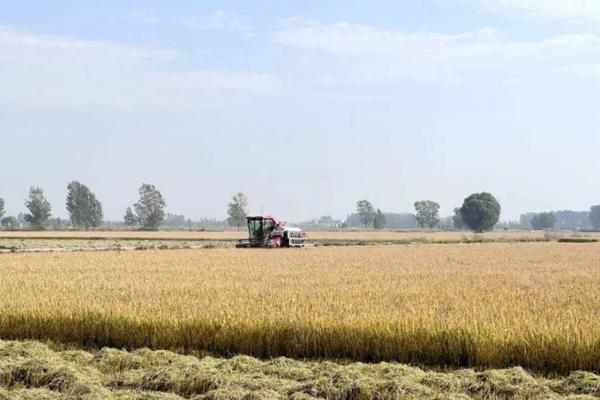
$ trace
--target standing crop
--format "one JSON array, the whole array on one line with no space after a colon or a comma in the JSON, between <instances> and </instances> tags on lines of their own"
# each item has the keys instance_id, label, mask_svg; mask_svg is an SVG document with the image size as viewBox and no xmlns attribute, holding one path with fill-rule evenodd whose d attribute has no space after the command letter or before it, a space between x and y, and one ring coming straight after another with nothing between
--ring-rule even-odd
<instances>
[{"instance_id":1,"label":"standing crop","mask_svg":"<svg viewBox=\"0 0 600 400\"><path fill-rule=\"evenodd\" d=\"M96 346L171 348L189 350L205 350L222 354L242 353L266 358L282 355L299 358L316 357L367 361L390 360L454 366L499 366L518 365L547 371L600 370L600 269L598 263L600 244L535 243L519 244L386 246L321 248L274 251L262 250L150 251L125 253L21 254L0 256L0 338L12 339L31 338Z\"/></svg>"}]
</instances>

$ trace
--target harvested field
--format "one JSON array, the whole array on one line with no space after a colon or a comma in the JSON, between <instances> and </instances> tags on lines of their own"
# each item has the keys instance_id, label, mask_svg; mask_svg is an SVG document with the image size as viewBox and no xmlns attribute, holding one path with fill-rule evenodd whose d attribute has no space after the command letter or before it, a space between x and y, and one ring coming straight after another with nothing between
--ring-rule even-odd
<instances>
[{"instance_id":1,"label":"harvested field","mask_svg":"<svg viewBox=\"0 0 600 400\"><path fill-rule=\"evenodd\" d=\"M329 362L302 362L284 358L262 361L246 356L240 356L229 359L185 356L165 351L153 351L142 349L130 352L107 348L92 352L77 350L55 350L38 342L14 342L0 341L0 399L13 400L38 399L124 400L143 399L169 400L188 399L198 400L219 399L291 399L298 400L321 399L339 400L356 399L448 399L461 400L478 399L579 400L594 399L600 397L600 376L585 372L575 372L566 377L550 379L532 375L520 368L480 371L468 369L448 372L435 372L393 363L386 363L370 365L357 363L341 364Z\"/></svg>"},{"instance_id":2,"label":"harvested field","mask_svg":"<svg viewBox=\"0 0 600 400\"><path fill-rule=\"evenodd\" d=\"M246 232L220 231L201 232L175 231L143 232L123 231L97 231L79 232L75 231L41 232L0 232L0 253L15 252L47 252L111 250L186 249L221 248L232 248L239 239L245 237ZM468 232L440 232L368 231L323 231L309 232L309 246L329 246L416 244L482 243L495 242L501 243L524 242L579 242L583 243L600 241L600 235L588 233L584 234L568 232L508 231L498 231L481 234L475 234Z\"/></svg>"},{"instance_id":3,"label":"harvested field","mask_svg":"<svg viewBox=\"0 0 600 400\"><path fill-rule=\"evenodd\" d=\"M324 240L328 239L341 240L379 240L383 241L394 240L412 240L419 239L423 241L437 242L442 241L460 241L476 237L492 241L497 240L508 241L518 239L545 239L548 235L542 231L495 231L478 234L473 234L472 232L460 231L455 232L451 231L384 231L358 230L356 231L322 231L308 232L311 238ZM570 236L570 233L560 233L559 236Z\"/></svg>"},{"instance_id":4,"label":"harvested field","mask_svg":"<svg viewBox=\"0 0 600 400\"><path fill-rule=\"evenodd\" d=\"M0 238L33 238L56 239L127 239L134 240L136 239L143 240L235 240L247 238L247 230L239 231L6 231L0 232Z\"/></svg>"},{"instance_id":5,"label":"harvested field","mask_svg":"<svg viewBox=\"0 0 600 400\"><path fill-rule=\"evenodd\" d=\"M183 231L137 232L126 231L102 232L28 232L20 231L18 232L0 232L0 253L19 252L52 252L126 250L229 248L234 247L237 240L246 234L241 232L187 232ZM381 231L321 231L309 233L310 237L309 246L342 246L357 245L396 244L453 243L511 242L568 241L584 241L597 240L590 237L567 235L562 236L543 234L539 232L495 232L479 235L463 232L403 232Z\"/></svg>"},{"instance_id":6,"label":"harvested field","mask_svg":"<svg viewBox=\"0 0 600 400\"><path fill-rule=\"evenodd\" d=\"M21 252L56 252L79 251L134 250L153 250L184 249L223 248L230 248L235 246L235 242L230 240L211 240L207 239L199 240L167 239L168 240L152 239L82 239L66 238L62 239L52 238L0 238L0 253Z\"/></svg>"},{"instance_id":7,"label":"harvested field","mask_svg":"<svg viewBox=\"0 0 600 400\"><path fill-rule=\"evenodd\" d=\"M246 354L264 358L276 357L346 359L365 361L391 361L457 367L506 367L518 365L538 371L567 373L574 370L600 371L600 243L539 243L495 244L477 245L446 245L335 247L268 251L224 249L196 251L154 251L121 253L11 254L0 256L0 339L30 338L83 345L90 348L105 346L133 348L147 347L191 351L207 351L220 355Z\"/></svg>"}]
</instances>

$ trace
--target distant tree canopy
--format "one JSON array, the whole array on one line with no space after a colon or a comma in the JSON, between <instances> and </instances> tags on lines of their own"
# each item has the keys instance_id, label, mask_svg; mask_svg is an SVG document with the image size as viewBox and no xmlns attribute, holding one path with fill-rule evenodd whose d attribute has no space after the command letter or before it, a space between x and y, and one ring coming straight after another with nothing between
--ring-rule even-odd
<instances>
[{"instance_id":1,"label":"distant tree canopy","mask_svg":"<svg viewBox=\"0 0 600 400\"><path fill-rule=\"evenodd\" d=\"M591 225L594 230L600 230L600 205L596 205L591 207L589 217Z\"/></svg>"},{"instance_id":2,"label":"distant tree canopy","mask_svg":"<svg viewBox=\"0 0 600 400\"><path fill-rule=\"evenodd\" d=\"M29 225L29 221L28 223L25 217L25 213L21 212L17 214L17 219L19 223L20 226L25 226Z\"/></svg>"},{"instance_id":3,"label":"distant tree canopy","mask_svg":"<svg viewBox=\"0 0 600 400\"><path fill-rule=\"evenodd\" d=\"M19 224L19 223L16 217L12 216L8 216L3 218L0 220L0 225L5 229L10 230L14 230L18 228Z\"/></svg>"},{"instance_id":4,"label":"distant tree canopy","mask_svg":"<svg viewBox=\"0 0 600 400\"><path fill-rule=\"evenodd\" d=\"M57 218L49 218L48 223L48 225L51 229L56 230L61 230L61 229L69 227L69 221L64 220L59 217L55 217Z\"/></svg>"},{"instance_id":5,"label":"distant tree canopy","mask_svg":"<svg viewBox=\"0 0 600 400\"><path fill-rule=\"evenodd\" d=\"M492 194L485 192L473 194L466 198L460 210L461 215L465 224L472 230L476 232L480 232L491 231L500 218L501 206Z\"/></svg>"},{"instance_id":6,"label":"distant tree canopy","mask_svg":"<svg viewBox=\"0 0 600 400\"><path fill-rule=\"evenodd\" d=\"M5 204L4 199L0 198L0 218L2 218L4 216L5 212Z\"/></svg>"},{"instance_id":7,"label":"distant tree canopy","mask_svg":"<svg viewBox=\"0 0 600 400\"><path fill-rule=\"evenodd\" d=\"M416 219L414 214L406 213L397 213L385 212L383 213L385 220L385 227L389 229L408 229L412 230L417 228L418 226ZM347 216L342 226L348 228L355 228L364 226L364 225L360 217L357 213L353 213Z\"/></svg>"},{"instance_id":8,"label":"distant tree canopy","mask_svg":"<svg viewBox=\"0 0 600 400\"><path fill-rule=\"evenodd\" d=\"M88 229L91 227L97 227L102 224L103 216L103 212L101 203L89 189L88 187L77 181L72 181L67 185L68 193L66 203L67 212L69 212L71 224L75 227Z\"/></svg>"},{"instance_id":9,"label":"distant tree canopy","mask_svg":"<svg viewBox=\"0 0 600 400\"><path fill-rule=\"evenodd\" d=\"M139 190L139 201L133 205L134 212L129 206L127 209L124 218L125 225L132 226L138 225L143 230L158 230L165 217L165 208L166 204L159 190L154 185L148 184L142 184Z\"/></svg>"},{"instance_id":10,"label":"distant tree canopy","mask_svg":"<svg viewBox=\"0 0 600 400\"><path fill-rule=\"evenodd\" d=\"M374 220L376 212L371 203L367 200L359 200L356 204L356 211L360 218L361 222L364 226L366 228L373 225Z\"/></svg>"},{"instance_id":11,"label":"distant tree canopy","mask_svg":"<svg viewBox=\"0 0 600 400\"><path fill-rule=\"evenodd\" d=\"M31 187L28 198L26 199L25 204L30 213L24 215L25 220L30 224L32 228L41 230L46 228L49 219L51 215L51 206L45 197L43 189L36 187Z\"/></svg>"},{"instance_id":12,"label":"distant tree canopy","mask_svg":"<svg viewBox=\"0 0 600 400\"><path fill-rule=\"evenodd\" d=\"M379 230L384 229L386 225L386 221L384 213L379 209L378 208L374 217L373 224L374 229L378 229Z\"/></svg>"},{"instance_id":13,"label":"distant tree canopy","mask_svg":"<svg viewBox=\"0 0 600 400\"><path fill-rule=\"evenodd\" d=\"M165 218L161 226L167 227L176 228L186 227L190 228L193 224L191 220L182 215L167 213Z\"/></svg>"},{"instance_id":14,"label":"distant tree canopy","mask_svg":"<svg viewBox=\"0 0 600 400\"><path fill-rule=\"evenodd\" d=\"M233 227L235 227L239 230L242 225L243 227L246 223L248 202L246 196L241 191L235 195L233 197L227 208L228 220L228 224Z\"/></svg>"},{"instance_id":15,"label":"distant tree canopy","mask_svg":"<svg viewBox=\"0 0 600 400\"><path fill-rule=\"evenodd\" d=\"M124 221L125 225L130 226L130 227L135 226L139 224L138 218L133 211L131 207L128 207L125 212Z\"/></svg>"},{"instance_id":16,"label":"distant tree canopy","mask_svg":"<svg viewBox=\"0 0 600 400\"><path fill-rule=\"evenodd\" d=\"M432 229L439 225L439 211L440 205L433 201L427 200L422 201L414 202L414 206L416 211L416 218L421 228L427 228Z\"/></svg>"},{"instance_id":17,"label":"distant tree canopy","mask_svg":"<svg viewBox=\"0 0 600 400\"><path fill-rule=\"evenodd\" d=\"M590 219L590 211L559 210L560 211L553 211L556 221L554 228L556 229L571 230L586 230L593 229ZM533 228L531 221L538 213L534 212L529 212L531 213L521 214L519 222L520 228L529 229Z\"/></svg>"},{"instance_id":18,"label":"distant tree canopy","mask_svg":"<svg viewBox=\"0 0 600 400\"><path fill-rule=\"evenodd\" d=\"M556 222L556 218L554 213L550 212L540 213L535 215L531 220L531 225L533 229L538 230L545 230L554 228Z\"/></svg>"},{"instance_id":19,"label":"distant tree canopy","mask_svg":"<svg viewBox=\"0 0 600 400\"><path fill-rule=\"evenodd\" d=\"M464 229L466 226L461 213L460 208L454 208L454 215L452 216L452 220L453 226L455 229L460 230Z\"/></svg>"},{"instance_id":20,"label":"distant tree canopy","mask_svg":"<svg viewBox=\"0 0 600 400\"><path fill-rule=\"evenodd\" d=\"M537 213L529 212L525 214L521 214L519 219L519 223L522 228L527 229L531 228L531 221L536 214L537 216Z\"/></svg>"},{"instance_id":21,"label":"distant tree canopy","mask_svg":"<svg viewBox=\"0 0 600 400\"><path fill-rule=\"evenodd\" d=\"M395 229L436 228L447 230L468 228L476 232L482 232L496 229L509 229L532 228L538 230L554 229L569 230L600 230L600 205L594 205L587 211L563 210L539 213L532 212L521 215L519 221L506 221L499 223L501 206L491 193L482 192L473 194L466 198L460 208L455 208L452 216L439 218L440 204L430 200L419 201L414 203L416 214L404 213L384 213L379 209L375 209L372 203L365 199L356 202L356 213L348 215L344 222L335 220L330 216L324 217L317 222L328 227L360 227L380 229L387 228ZM77 181L71 181L67 187L66 209L69 213L70 222L56 218L51 218L52 208L40 187L31 187L25 203L28 213L5 218L5 201L0 197L0 225L6 229L15 229L21 227L35 229L75 227L87 229L103 225L103 210L100 202L87 186ZM228 220L204 219L195 222L182 215L170 214L165 213L166 204L160 192L154 185L142 184L139 190L139 200L131 207L127 207L123 222L113 221L105 221L106 227L138 226L144 230L156 230L161 226L197 228L224 228L228 225L239 228L246 223L248 201L244 193L236 193L227 206Z\"/></svg>"}]
</instances>

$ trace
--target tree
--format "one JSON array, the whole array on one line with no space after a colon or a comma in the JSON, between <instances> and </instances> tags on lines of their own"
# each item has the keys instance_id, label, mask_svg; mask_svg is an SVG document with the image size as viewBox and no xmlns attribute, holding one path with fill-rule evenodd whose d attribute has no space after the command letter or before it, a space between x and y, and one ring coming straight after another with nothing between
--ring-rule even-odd
<instances>
[{"instance_id":1,"label":"tree","mask_svg":"<svg viewBox=\"0 0 600 400\"><path fill-rule=\"evenodd\" d=\"M55 218L50 218L49 221L49 226L54 230L60 230L65 226L66 226L65 221L64 221L59 217Z\"/></svg>"},{"instance_id":2,"label":"tree","mask_svg":"<svg viewBox=\"0 0 600 400\"><path fill-rule=\"evenodd\" d=\"M17 229L19 224L17 218L13 216L8 216L4 218L3 217L0 221L0 225L5 229L9 230L13 230Z\"/></svg>"},{"instance_id":3,"label":"tree","mask_svg":"<svg viewBox=\"0 0 600 400\"><path fill-rule=\"evenodd\" d=\"M177 227L179 228L188 226L188 219L183 215L179 215L175 214L167 213L162 225L164 226L171 227Z\"/></svg>"},{"instance_id":4,"label":"tree","mask_svg":"<svg viewBox=\"0 0 600 400\"><path fill-rule=\"evenodd\" d=\"M88 229L91 227L97 227L102 224L103 214L102 205L88 187L76 181L74 181L68 184L68 193L66 201L66 207L69 214L72 225L76 227Z\"/></svg>"},{"instance_id":5,"label":"tree","mask_svg":"<svg viewBox=\"0 0 600 400\"><path fill-rule=\"evenodd\" d=\"M544 230L551 229L555 226L556 222L556 218L553 212L549 212L537 214L531 219L531 227L536 230Z\"/></svg>"},{"instance_id":6,"label":"tree","mask_svg":"<svg viewBox=\"0 0 600 400\"><path fill-rule=\"evenodd\" d=\"M453 225L455 229L460 230L464 229L466 226L463 219L460 210L462 209L458 208L454 208L454 214L452 218Z\"/></svg>"},{"instance_id":7,"label":"tree","mask_svg":"<svg viewBox=\"0 0 600 400\"><path fill-rule=\"evenodd\" d=\"M491 193L483 192L473 194L466 198L460 210L461 215L465 224L472 230L476 232L483 232L492 230L494 226L498 221L500 216L501 206Z\"/></svg>"},{"instance_id":8,"label":"tree","mask_svg":"<svg viewBox=\"0 0 600 400\"><path fill-rule=\"evenodd\" d=\"M600 205L596 205L591 207L589 217L591 225L594 230L600 230Z\"/></svg>"},{"instance_id":9,"label":"tree","mask_svg":"<svg viewBox=\"0 0 600 400\"><path fill-rule=\"evenodd\" d=\"M382 211L378 208L374 217L373 224L374 229L384 229L386 224L386 220L384 215Z\"/></svg>"},{"instance_id":10,"label":"tree","mask_svg":"<svg viewBox=\"0 0 600 400\"><path fill-rule=\"evenodd\" d=\"M142 230L157 230L162 223L165 217L165 211L164 211L166 204L159 190L153 185L143 183L139 190L140 199L133 205L135 212L135 216L136 224L140 225Z\"/></svg>"},{"instance_id":11,"label":"tree","mask_svg":"<svg viewBox=\"0 0 600 400\"><path fill-rule=\"evenodd\" d=\"M247 212L246 210L248 203L246 196L241 192L240 192L233 196L232 201L228 205L227 213L229 214L228 223L231 226L235 226L239 230L242 225L246 224Z\"/></svg>"},{"instance_id":12,"label":"tree","mask_svg":"<svg viewBox=\"0 0 600 400\"><path fill-rule=\"evenodd\" d=\"M5 208L5 204L4 199L0 198L0 217L1 219L4 215L5 211L4 206Z\"/></svg>"},{"instance_id":13,"label":"tree","mask_svg":"<svg viewBox=\"0 0 600 400\"><path fill-rule=\"evenodd\" d=\"M26 220L25 215L23 212L21 212L17 214L17 220L19 224L19 226L28 226L30 225L28 221Z\"/></svg>"},{"instance_id":14,"label":"tree","mask_svg":"<svg viewBox=\"0 0 600 400\"><path fill-rule=\"evenodd\" d=\"M125 216L124 217L124 221L125 225L130 226L134 226L138 224L138 219L137 217L129 206L126 210Z\"/></svg>"},{"instance_id":15,"label":"tree","mask_svg":"<svg viewBox=\"0 0 600 400\"><path fill-rule=\"evenodd\" d=\"M374 219L376 213L371 203L367 200L359 200L357 203L357 212L362 223L366 228L373 225Z\"/></svg>"},{"instance_id":16,"label":"tree","mask_svg":"<svg viewBox=\"0 0 600 400\"><path fill-rule=\"evenodd\" d=\"M439 210L440 206L438 203L428 200L414 202L414 206L417 213L416 216L417 221L422 228L427 228L432 229L436 227L439 223Z\"/></svg>"},{"instance_id":17,"label":"tree","mask_svg":"<svg viewBox=\"0 0 600 400\"><path fill-rule=\"evenodd\" d=\"M25 202L25 204L30 213L25 215L25 220L35 229L44 230L51 215L51 206L45 197L43 189L36 187L30 187L29 197Z\"/></svg>"}]
</instances>

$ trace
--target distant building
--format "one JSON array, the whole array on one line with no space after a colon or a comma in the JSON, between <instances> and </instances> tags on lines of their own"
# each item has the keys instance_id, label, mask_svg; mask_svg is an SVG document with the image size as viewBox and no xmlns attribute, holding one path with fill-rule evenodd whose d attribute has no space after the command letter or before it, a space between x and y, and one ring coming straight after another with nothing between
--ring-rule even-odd
<instances>
[{"instance_id":1,"label":"distant building","mask_svg":"<svg viewBox=\"0 0 600 400\"><path fill-rule=\"evenodd\" d=\"M305 229L337 229L342 227L343 221L334 219L330 216L322 216L318 219L314 219L309 221L302 222L297 225Z\"/></svg>"},{"instance_id":2,"label":"distant building","mask_svg":"<svg viewBox=\"0 0 600 400\"><path fill-rule=\"evenodd\" d=\"M321 216L319 220L316 222L317 228L324 229L329 229L340 228L343 222L340 220L333 219L331 216Z\"/></svg>"}]
</instances>

